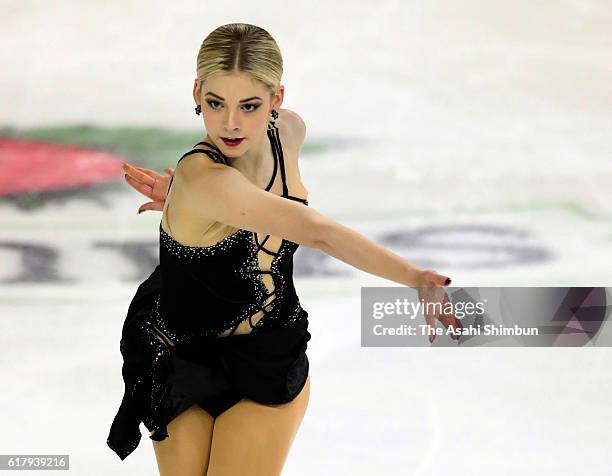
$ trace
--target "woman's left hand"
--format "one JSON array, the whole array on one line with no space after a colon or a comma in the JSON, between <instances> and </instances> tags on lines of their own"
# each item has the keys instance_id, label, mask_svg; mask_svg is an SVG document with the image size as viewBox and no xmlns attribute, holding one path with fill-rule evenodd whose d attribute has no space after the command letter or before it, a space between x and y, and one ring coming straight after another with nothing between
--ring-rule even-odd
<instances>
[{"instance_id":1,"label":"woman's left hand","mask_svg":"<svg viewBox=\"0 0 612 476\"><path fill-rule=\"evenodd\" d=\"M432 270L425 270L422 274L417 287L419 299L425 307L424 312L426 322L434 332L436 325L436 320L439 320L446 328L453 327L456 334L451 334L451 338L457 341L459 340L461 330L464 327L459 319L456 318L453 313L449 311L445 311L446 304L450 302L448 295L443 287L450 283L450 278L443 276ZM430 334L429 339L431 344L435 338L435 334ZM435 312L440 309L442 312Z\"/></svg>"},{"instance_id":2,"label":"woman's left hand","mask_svg":"<svg viewBox=\"0 0 612 476\"><path fill-rule=\"evenodd\" d=\"M152 200L153 201L145 203L139 207L138 214L147 210L153 210L162 211L165 203L168 187L171 179L174 174L174 169L168 166L165 170L168 175L164 176L153 170L141 167L136 167L131 165L126 162L123 166L126 182L136 190Z\"/></svg>"}]
</instances>

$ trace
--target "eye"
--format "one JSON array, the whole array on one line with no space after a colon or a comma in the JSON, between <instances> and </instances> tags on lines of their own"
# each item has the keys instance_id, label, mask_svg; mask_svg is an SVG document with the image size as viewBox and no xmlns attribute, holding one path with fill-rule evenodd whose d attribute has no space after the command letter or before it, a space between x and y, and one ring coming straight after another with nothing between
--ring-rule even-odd
<instances>
[{"instance_id":1,"label":"eye","mask_svg":"<svg viewBox=\"0 0 612 476\"><path fill-rule=\"evenodd\" d=\"M210 107L215 110L217 109L217 107L212 105L214 104L212 103L217 104L221 104L218 101L214 100L208 100L206 101L209 106Z\"/></svg>"},{"instance_id":2,"label":"eye","mask_svg":"<svg viewBox=\"0 0 612 476\"><path fill-rule=\"evenodd\" d=\"M219 101L213 100L206 100L207 103L211 109L215 110L219 110L220 108L221 103ZM246 112L253 112L259 108L261 104L257 104L249 103L251 104L246 104L242 106L245 108L252 108L250 109L246 109Z\"/></svg>"},{"instance_id":3,"label":"eye","mask_svg":"<svg viewBox=\"0 0 612 476\"><path fill-rule=\"evenodd\" d=\"M252 109L246 111L249 112L253 112L257 109L258 109L260 105L258 104L245 104L244 107L252 107Z\"/></svg>"}]
</instances>

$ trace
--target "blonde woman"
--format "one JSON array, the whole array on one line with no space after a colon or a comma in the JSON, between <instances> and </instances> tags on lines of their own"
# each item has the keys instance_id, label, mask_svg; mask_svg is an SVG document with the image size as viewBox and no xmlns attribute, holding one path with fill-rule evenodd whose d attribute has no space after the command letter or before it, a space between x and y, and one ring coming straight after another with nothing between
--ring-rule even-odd
<instances>
[{"instance_id":1,"label":"blonde woman","mask_svg":"<svg viewBox=\"0 0 612 476\"><path fill-rule=\"evenodd\" d=\"M316 248L359 269L417 289L428 301L449 299L441 287L450 284L450 278L420 268L308 206L307 189L300 179L298 157L305 135L305 125L297 113L280 107L283 101L282 58L275 40L263 29L250 24L235 23L218 27L203 40L197 59L197 77L192 88L197 114L202 114L206 136L179 159L178 165L164 176L148 169L125 166L127 182L152 200L139 210L161 210L160 235L160 265L140 286L129 307L121 338L125 394L111 428L107 444L124 460L140 442L140 421L148 428L161 476L279 475L307 409L310 392L310 376L306 350L309 339L307 310L303 309L293 285L293 255L299 245ZM437 317L446 326L461 326L454 316L425 316L431 326Z\"/></svg>"}]
</instances>

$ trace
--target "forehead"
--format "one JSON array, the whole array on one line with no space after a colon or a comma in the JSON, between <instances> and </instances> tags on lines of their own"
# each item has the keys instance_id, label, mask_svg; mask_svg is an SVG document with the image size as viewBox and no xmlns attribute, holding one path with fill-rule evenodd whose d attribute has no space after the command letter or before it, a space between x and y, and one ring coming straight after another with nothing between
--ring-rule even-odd
<instances>
[{"instance_id":1,"label":"forehead","mask_svg":"<svg viewBox=\"0 0 612 476\"><path fill-rule=\"evenodd\" d=\"M217 73L210 76L203 82L202 89L203 94L211 92L221 96L229 101L235 100L238 101L248 96L259 96L263 98L266 91L265 85L248 74L234 72L232 73Z\"/></svg>"}]
</instances>

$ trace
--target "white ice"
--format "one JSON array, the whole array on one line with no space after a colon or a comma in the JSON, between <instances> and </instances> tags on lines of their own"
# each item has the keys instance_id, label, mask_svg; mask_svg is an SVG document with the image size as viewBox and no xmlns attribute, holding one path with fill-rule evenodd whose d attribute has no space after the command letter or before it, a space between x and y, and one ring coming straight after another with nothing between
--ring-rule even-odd
<instances>
[{"instance_id":1,"label":"white ice","mask_svg":"<svg viewBox=\"0 0 612 476\"><path fill-rule=\"evenodd\" d=\"M297 111L307 123L307 142L324 141L334 147L302 158L300 167L312 207L378 242L391 232L414 236L433 226L424 245L391 248L411 260L452 277L454 286L612 286L612 4L603 0L526 1L445 0L354 2L240 2L6 2L0 7L2 76L0 91L0 124L21 127L89 122L101 126L156 126L179 130L201 127L191 97L197 50L206 33L222 24L241 20L263 26L277 39L285 59L285 108ZM296 256L296 287L310 318L311 401L285 467L284 475L556 475L611 475L612 356L608 348L369 348L360 347L360 287L396 285L342 263L302 248ZM74 201L27 213L5 202L0 205L0 242L39 242L57 249L61 277L74 280L50 285L8 285L22 268L17 254L5 247L0 249L2 374L0 447L3 454L70 454L72 475L157 474L153 450L145 428L139 448L122 463L106 445L106 437L123 392L119 338L127 306L139 283L135 264L95 243L145 240L155 244L159 214L135 215L142 198L125 184L124 192L101 197L98 203ZM537 250L541 260L507 253L506 246ZM481 244L494 245L491 252L478 249Z\"/></svg>"}]
</instances>

